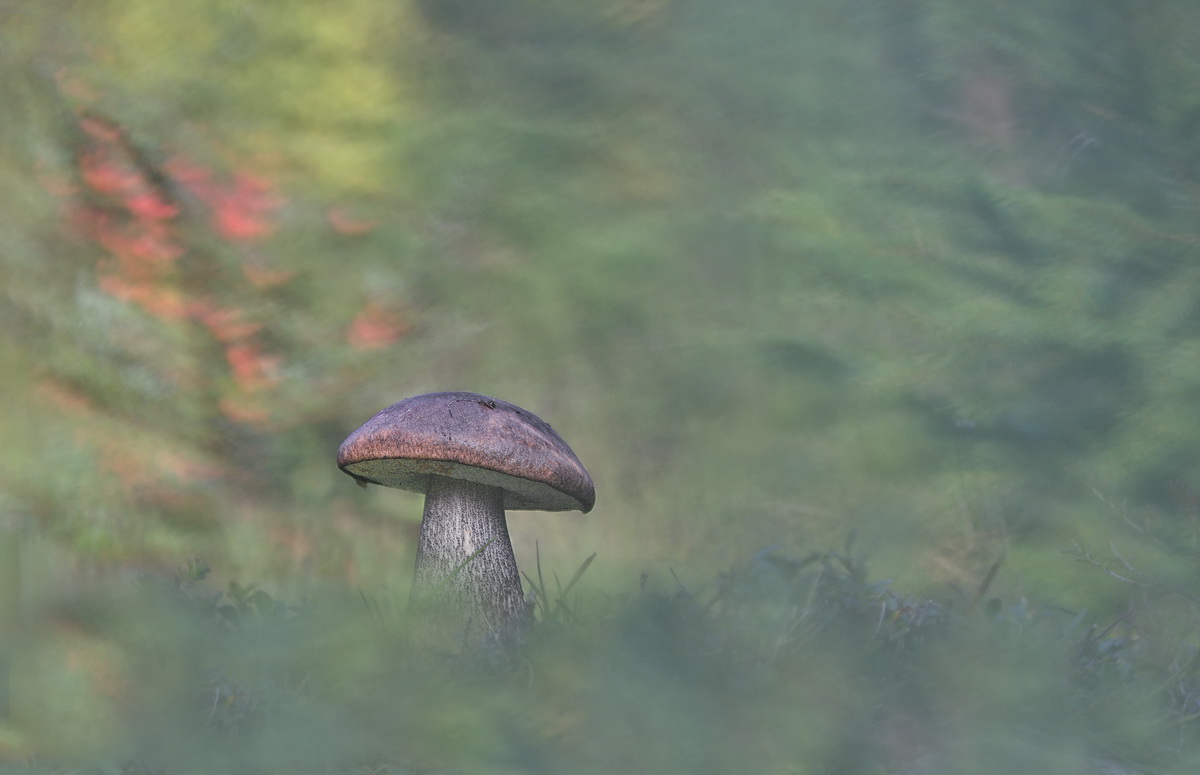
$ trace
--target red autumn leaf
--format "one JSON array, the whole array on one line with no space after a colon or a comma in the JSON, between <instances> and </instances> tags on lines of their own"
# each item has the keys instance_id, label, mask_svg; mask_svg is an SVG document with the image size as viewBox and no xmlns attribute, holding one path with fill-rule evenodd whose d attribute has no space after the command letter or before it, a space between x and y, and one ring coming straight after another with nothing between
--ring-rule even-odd
<instances>
[{"instance_id":1,"label":"red autumn leaf","mask_svg":"<svg viewBox=\"0 0 1200 775\"><path fill-rule=\"evenodd\" d=\"M92 113L84 113L79 120L79 125L82 130L91 137L105 144L115 144L124 141L124 134L120 127L112 121Z\"/></svg>"},{"instance_id":2,"label":"red autumn leaf","mask_svg":"<svg viewBox=\"0 0 1200 775\"><path fill-rule=\"evenodd\" d=\"M182 255L184 251L182 247L172 242L170 234L164 230L147 228L139 230L129 242L128 247L129 253L133 256L155 262L168 262Z\"/></svg>"},{"instance_id":3,"label":"red autumn leaf","mask_svg":"<svg viewBox=\"0 0 1200 775\"><path fill-rule=\"evenodd\" d=\"M169 273L173 260L183 253L183 248L172 241L169 234L160 230L132 229L127 226L123 227L103 221L101 226L93 231L93 238L104 247L122 271L132 277L164 277Z\"/></svg>"},{"instance_id":4,"label":"red autumn leaf","mask_svg":"<svg viewBox=\"0 0 1200 775\"><path fill-rule=\"evenodd\" d=\"M394 343L407 333L410 327L406 320L396 311L375 300L369 300L350 325L346 334L347 343L358 352L384 348Z\"/></svg>"},{"instance_id":5,"label":"red autumn leaf","mask_svg":"<svg viewBox=\"0 0 1200 775\"><path fill-rule=\"evenodd\" d=\"M259 331L263 326L262 322L244 321L242 310L235 308L215 308L207 305L193 312L195 317L206 326L217 340L226 343L247 339Z\"/></svg>"},{"instance_id":6,"label":"red autumn leaf","mask_svg":"<svg viewBox=\"0 0 1200 775\"><path fill-rule=\"evenodd\" d=\"M228 239L237 241L254 239L265 236L270 233L271 227L260 215L241 208L235 203L225 199L218 204L215 221L216 228L221 235Z\"/></svg>"},{"instance_id":7,"label":"red autumn leaf","mask_svg":"<svg viewBox=\"0 0 1200 775\"><path fill-rule=\"evenodd\" d=\"M105 293L119 300L137 305L148 313L161 320L168 321L178 321L187 317L187 304L180 292L175 289L160 285L153 279L139 279L118 275L107 274L99 276L97 283L100 289Z\"/></svg>"},{"instance_id":8,"label":"red autumn leaf","mask_svg":"<svg viewBox=\"0 0 1200 775\"><path fill-rule=\"evenodd\" d=\"M215 226L221 235L231 240L250 240L265 236L271 232L273 227L269 220L270 213L279 206L280 202L271 192L269 183L261 179L244 173L238 173L232 189L221 192L212 203L215 213Z\"/></svg>"},{"instance_id":9,"label":"red autumn leaf","mask_svg":"<svg viewBox=\"0 0 1200 775\"><path fill-rule=\"evenodd\" d=\"M97 192L105 194L117 194L130 191L140 186L144 182L140 173L126 165L116 162L109 154L102 151L88 151L80 155L79 162L80 173L86 183Z\"/></svg>"},{"instance_id":10,"label":"red autumn leaf","mask_svg":"<svg viewBox=\"0 0 1200 775\"><path fill-rule=\"evenodd\" d=\"M245 392L252 393L276 383L275 375L280 364L280 358L264 355L261 345L255 342L230 344L226 349L226 355L235 383Z\"/></svg>"},{"instance_id":11,"label":"red autumn leaf","mask_svg":"<svg viewBox=\"0 0 1200 775\"><path fill-rule=\"evenodd\" d=\"M269 235L273 229L270 216L282 205L282 199L273 192L271 184L264 179L244 172L237 173L231 183L216 181L209 170L182 156L175 156L164 165L167 172L181 185L206 204L211 209L213 226L220 236L233 241L250 241Z\"/></svg>"},{"instance_id":12,"label":"red autumn leaf","mask_svg":"<svg viewBox=\"0 0 1200 775\"><path fill-rule=\"evenodd\" d=\"M146 190L129 196L125 201L126 206L132 214L142 219L153 220L171 219L179 213L179 207L166 201L156 192L152 190Z\"/></svg>"}]
</instances>

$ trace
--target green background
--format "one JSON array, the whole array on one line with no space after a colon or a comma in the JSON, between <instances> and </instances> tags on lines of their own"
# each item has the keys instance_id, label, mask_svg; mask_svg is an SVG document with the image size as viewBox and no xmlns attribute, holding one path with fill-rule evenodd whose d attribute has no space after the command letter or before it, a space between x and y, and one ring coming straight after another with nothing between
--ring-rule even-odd
<instances>
[{"instance_id":1,"label":"green background","mask_svg":"<svg viewBox=\"0 0 1200 775\"><path fill-rule=\"evenodd\" d=\"M170 578L195 557L208 566L210 591L253 582L269 602L346 594L404 609L421 498L377 487L363 492L333 464L339 441L382 407L415 393L466 389L500 397L541 415L572 445L597 482L597 508L589 515L515 513L508 519L520 565L567 577L595 551L579 592L596 598L598 622L637 590L718 589L717 576L771 550L789 558L841 546L852 531L875 580L914 600L991 598L1022 622L1028 606L1132 629L1121 637L1149 643L1136 603L1175 623L1156 664L1183 669L1197 645L1196 408L1200 390L1200 9L1183 0L819 0L804 3L689 0L459 0L248 3L204 0L4 2L0 3L0 511L6 532L6 615L39 649L65 706L106 718L103 688L66 689L61 664L130 660L125 598L139 578ZM124 739L120 720L69 742L32 711L5 729L13 762L82 758ZM1013 669L982 689L969 683L971 648L956 640L955 657L917 683L934 696L1002 695L1027 662L1014 651L983 659ZM696 704L733 702L722 692L680 699L697 681L676 676L655 689L638 734ZM695 717L661 734L691 739L639 764L643 771L703 770L679 756L728 723ZM446 767L495 763L498 710L472 705L476 746ZM821 717L846 740L858 733L839 714L774 695L756 707L769 719ZM550 708L592 680L567 652L534 729L557 723ZM1082 732L1043 758L1064 773L1094 758ZM567 757L499 768L626 767L584 748ZM858 768L777 754L805 773ZM101 644L70 653L62 629L89 631ZM826 679L834 706L859 707L832 670ZM1171 711L1191 736L1198 709L1183 695ZM1030 768L961 743L997 771ZM356 653L382 646L339 645L350 685ZM908 771L881 754L861 771ZM446 698L447 719L470 713ZM363 622L330 626L344 639ZM634 687L654 684L614 667ZM882 600L860 584L855 601ZM846 682L867 669L845 661Z\"/></svg>"}]
</instances>

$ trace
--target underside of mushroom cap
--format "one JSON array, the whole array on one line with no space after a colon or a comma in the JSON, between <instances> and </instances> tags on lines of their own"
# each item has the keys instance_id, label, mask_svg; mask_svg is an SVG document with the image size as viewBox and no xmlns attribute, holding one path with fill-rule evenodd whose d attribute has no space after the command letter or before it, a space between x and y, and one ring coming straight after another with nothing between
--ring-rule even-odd
<instances>
[{"instance_id":1,"label":"underside of mushroom cap","mask_svg":"<svg viewBox=\"0 0 1200 775\"><path fill-rule=\"evenodd\" d=\"M360 481L425 493L431 475L463 479L503 489L505 509L560 511L573 510L590 511L595 501L593 480L565 441L544 421L518 406L480 394L467 392L441 392L407 398L379 412L345 440L338 451L338 467Z\"/></svg>"}]
</instances>

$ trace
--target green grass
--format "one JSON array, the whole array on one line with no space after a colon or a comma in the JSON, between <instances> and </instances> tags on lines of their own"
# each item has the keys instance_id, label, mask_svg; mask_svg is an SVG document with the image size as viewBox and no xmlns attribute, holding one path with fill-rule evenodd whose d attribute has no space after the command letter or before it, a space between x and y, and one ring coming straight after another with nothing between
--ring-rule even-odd
<instances>
[{"instance_id":1,"label":"green grass","mask_svg":"<svg viewBox=\"0 0 1200 775\"><path fill-rule=\"evenodd\" d=\"M591 582L592 556L568 579L535 566L526 577L539 622L519 645L430 651L414 634L406 606L361 592L329 587L291 605L254 586L211 587L204 564L193 562L172 576L148 576L35 610L15 651L12 713L4 726L6 772L285 773L778 772L782 773L975 772L1099 772L1102 765L1147 773L1187 773L1200 764L1200 655L1194 591L1149 584L1128 597L1124 613L1103 619L1002 596L1003 563L977 586L938 598L906 596L870 575L850 536L843 549L794 557L769 548L714 578L691 581L670 571L608 589Z\"/></svg>"}]
</instances>

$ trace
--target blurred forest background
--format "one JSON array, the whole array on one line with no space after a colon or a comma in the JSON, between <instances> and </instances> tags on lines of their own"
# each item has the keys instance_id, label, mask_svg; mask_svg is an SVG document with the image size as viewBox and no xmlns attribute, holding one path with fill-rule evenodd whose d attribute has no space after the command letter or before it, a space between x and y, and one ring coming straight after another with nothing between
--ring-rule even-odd
<instances>
[{"instance_id":1,"label":"blurred forest background","mask_svg":"<svg viewBox=\"0 0 1200 775\"><path fill-rule=\"evenodd\" d=\"M203 560L217 576L296 596L326 584L404 598L422 499L376 487L363 493L333 463L339 441L380 408L421 391L471 389L520 404L552 423L596 478L598 502L590 516L515 513L509 520L520 563L569 572L594 551L593 588L637 590L637 577L705 579L771 545L793 554L836 546L853 530L876 575L907 591L976 590L999 559L992 590L1073 610L1120 612L1131 585L1102 572L1194 590L1198 581L1200 330L1200 6L1189 0L742 0L357 0L269 3L199 0L0 1L0 504L0 519L21 559L25 599Z\"/></svg>"}]
</instances>

